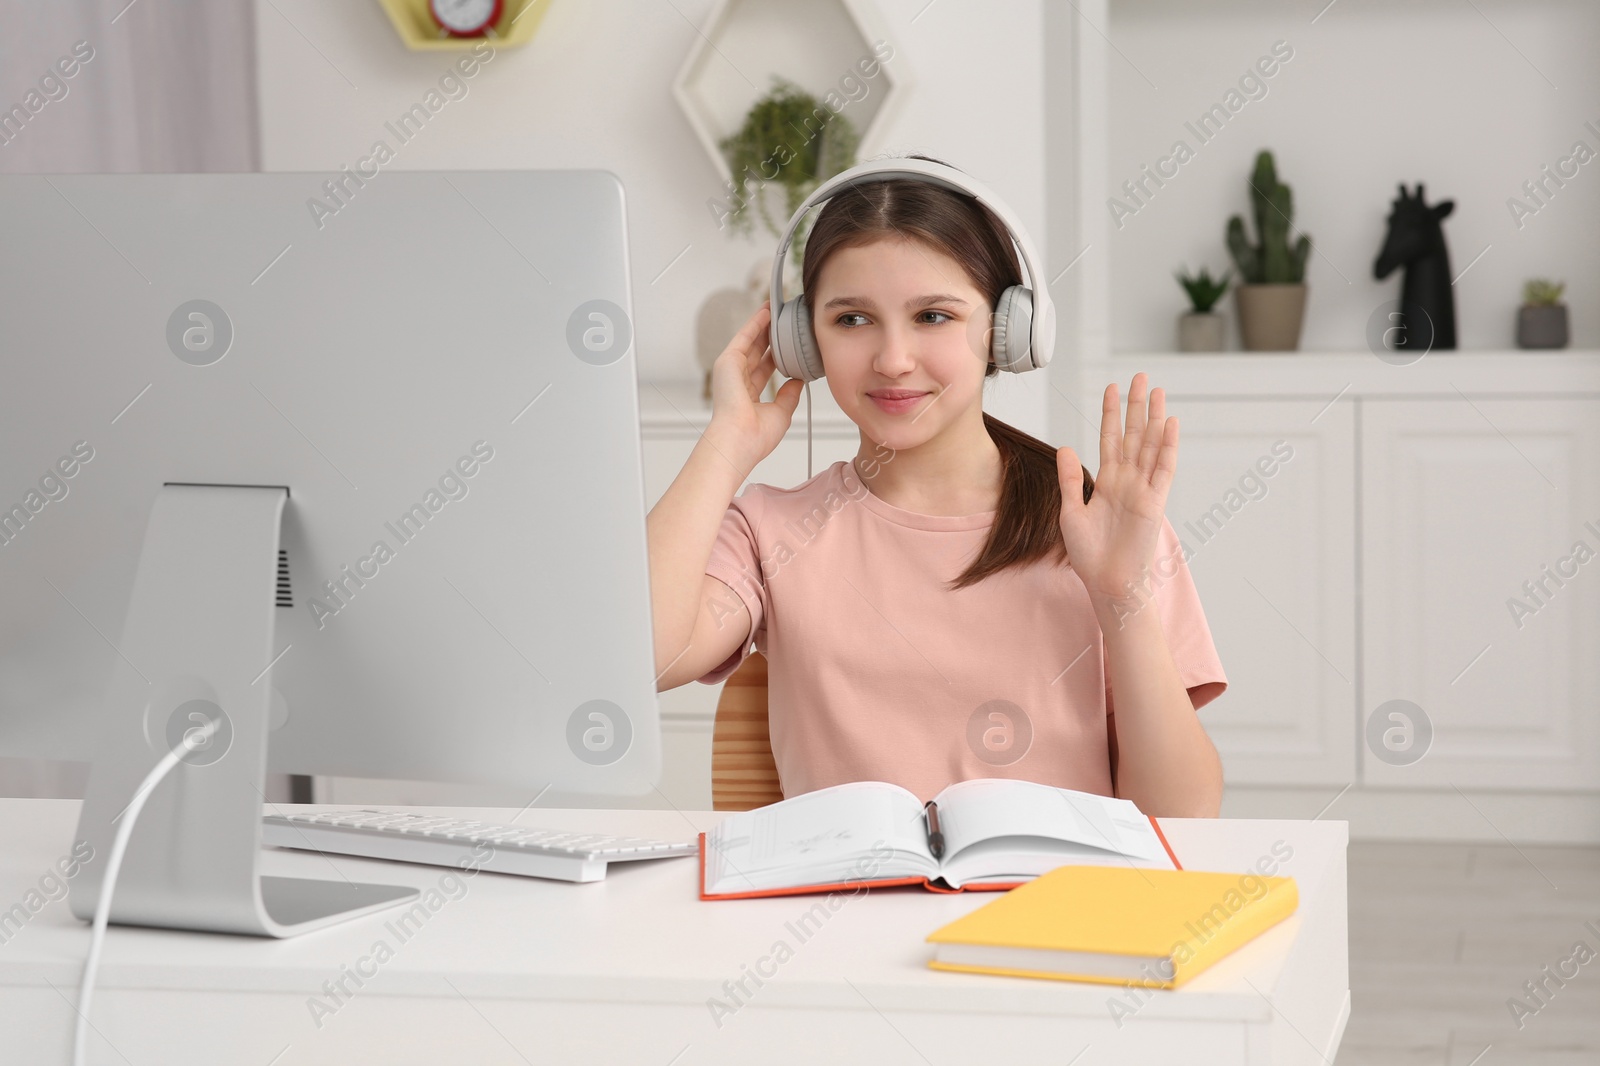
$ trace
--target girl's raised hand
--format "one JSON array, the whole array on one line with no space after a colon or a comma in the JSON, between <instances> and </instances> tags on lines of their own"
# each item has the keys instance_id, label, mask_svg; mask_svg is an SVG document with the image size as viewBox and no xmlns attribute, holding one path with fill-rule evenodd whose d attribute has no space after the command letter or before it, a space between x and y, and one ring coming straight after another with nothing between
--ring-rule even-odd
<instances>
[{"instance_id":1,"label":"girl's raised hand","mask_svg":"<svg viewBox=\"0 0 1600 1066\"><path fill-rule=\"evenodd\" d=\"M1175 472L1178 448L1178 419L1165 417L1163 390L1157 388L1146 393L1147 377L1141 371L1131 381L1125 430L1118 429L1119 400L1116 383L1109 384L1104 394L1100 443L1100 467L1089 503L1083 503L1081 463L1071 447L1057 449L1058 470L1063 498L1060 524L1070 563L1084 583L1096 605L1140 599L1148 579L1168 493Z\"/></svg>"},{"instance_id":2,"label":"girl's raised hand","mask_svg":"<svg viewBox=\"0 0 1600 1066\"><path fill-rule=\"evenodd\" d=\"M746 473L772 452L788 429L804 385L797 379L786 379L771 402L762 402L759 397L775 370L775 360L768 346L770 299L751 316L717 358L712 369L712 419L706 434L735 462L744 465Z\"/></svg>"}]
</instances>

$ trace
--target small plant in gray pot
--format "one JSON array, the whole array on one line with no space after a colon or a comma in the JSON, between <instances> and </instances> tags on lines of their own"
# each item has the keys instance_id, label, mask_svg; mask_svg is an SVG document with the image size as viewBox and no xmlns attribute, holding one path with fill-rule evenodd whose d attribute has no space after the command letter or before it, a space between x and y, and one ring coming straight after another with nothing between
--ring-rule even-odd
<instances>
[{"instance_id":1,"label":"small plant in gray pot","mask_svg":"<svg viewBox=\"0 0 1600 1066\"><path fill-rule=\"evenodd\" d=\"M1569 337L1567 306L1560 302L1565 283L1557 283L1544 279L1530 279L1524 284L1523 305L1519 308L1517 324L1517 344L1521 349L1558 349L1567 347Z\"/></svg>"},{"instance_id":2,"label":"small plant in gray pot","mask_svg":"<svg viewBox=\"0 0 1600 1066\"><path fill-rule=\"evenodd\" d=\"M1298 349L1307 291L1303 276L1311 241L1303 233L1292 247L1287 239L1293 218L1293 202L1290 187L1278 181L1271 151L1259 151L1249 184L1258 243L1247 244L1242 217L1234 214L1227 223L1226 244L1242 278L1235 290L1242 346L1245 350L1290 351Z\"/></svg>"},{"instance_id":3,"label":"small plant in gray pot","mask_svg":"<svg viewBox=\"0 0 1600 1066\"><path fill-rule=\"evenodd\" d=\"M1222 316L1212 310L1227 289L1231 271L1227 271L1218 279L1212 279L1207 268L1202 267L1197 275L1191 275L1185 270L1175 276L1188 295L1193 310L1180 315L1178 325L1178 349L1182 352L1211 352L1223 350L1224 322Z\"/></svg>"}]
</instances>

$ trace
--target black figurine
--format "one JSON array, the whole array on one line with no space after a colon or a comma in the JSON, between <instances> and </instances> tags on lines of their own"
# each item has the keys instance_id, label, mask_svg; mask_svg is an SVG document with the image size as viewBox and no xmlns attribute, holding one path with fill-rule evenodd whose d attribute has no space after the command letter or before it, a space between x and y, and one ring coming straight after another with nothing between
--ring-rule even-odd
<instances>
[{"instance_id":1,"label":"black figurine","mask_svg":"<svg viewBox=\"0 0 1600 1066\"><path fill-rule=\"evenodd\" d=\"M1403 183L1399 185L1400 197L1393 201L1385 241L1373 267L1375 278L1382 280L1400 265L1405 268L1401 289L1399 329L1395 349L1431 350L1456 348L1456 330L1449 257L1440 222L1453 210L1453 200L1429 206L1424 203L1423 183L1418 182L1415 197L1409 196Z\"/></svg>"}]
</instances>

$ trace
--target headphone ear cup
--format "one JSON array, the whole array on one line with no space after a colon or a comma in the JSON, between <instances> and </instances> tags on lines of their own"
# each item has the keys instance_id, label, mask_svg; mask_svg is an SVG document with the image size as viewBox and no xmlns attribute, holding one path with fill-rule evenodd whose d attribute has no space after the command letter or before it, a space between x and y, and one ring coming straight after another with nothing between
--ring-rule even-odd
<instances>
[{"instance_id":1,"label":"headphone ear cup","mask_svg":"<svg viewBox=\"0 0 1600 1066\"><path fill-rule=\"evenodd\" d=\"M807 382L819 379L825 375L811 326L810 315L801 295L787 301L780 307L776 327L777 347L774 351L774 361L778 371L788 377Z\"/></svg>"},{"instance_id":2,"label":"headphone ear cup","mask_svg":"<svg viewBox=\"0 0 1600 1066\"><path fill-rule=\"evenodd\" d=\"M990 356L1002 370L1018 374L1035 368L1030 352L1031 344L1033 300L1031 290L1023 285L1013 285L1004 290L997 301L991 338Z\"/></svg>"}]
</instances>

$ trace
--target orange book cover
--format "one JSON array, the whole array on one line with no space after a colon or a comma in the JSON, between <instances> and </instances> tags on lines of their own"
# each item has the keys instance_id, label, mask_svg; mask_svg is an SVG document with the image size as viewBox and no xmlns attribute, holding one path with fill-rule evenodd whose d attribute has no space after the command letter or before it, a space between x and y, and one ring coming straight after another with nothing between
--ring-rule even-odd
<instances>
[{"instance_id":1,"label":"orange book cover","mask_svg":"<svg viewBox=\"0 0 1600 1066\"><path fill-rule=\"evenodd\" d=\"M732 893L708 894L705 884L706 858L706 834L702 832L698 835L699 898L703 900L720 900L823 893L861 888L920 885L929 891L947 893L969 891L1006 891L1027 883L1027 881L975 884L958 888L941 887L925 877L912 877L841 882L827 884L805 885ZM1155 818L1147 815L1155 833L1176 869L1183 869Z\"/></svg>"}]
</instances>

